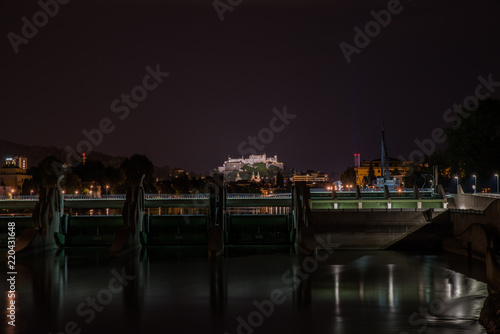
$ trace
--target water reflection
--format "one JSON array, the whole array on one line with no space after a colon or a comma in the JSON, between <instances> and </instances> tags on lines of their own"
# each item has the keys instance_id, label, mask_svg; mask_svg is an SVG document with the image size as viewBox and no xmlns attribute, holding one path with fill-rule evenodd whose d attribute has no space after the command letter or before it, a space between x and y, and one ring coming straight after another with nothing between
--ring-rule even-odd
<instances>
[{"instance_id":1,"label":"water reflection","mask_svg":"<svg viewBox=\"0 0 500 334\"><path fill-rule=\"evenodd\" d=\"M24 259L18 263L17 327L1 324L6 333L62 333L69 322L74 322L83 333L101 333L114 332L133 333L166 331L170 333L208 332L213 333L247 333L249 328L256 333L286 332L291 333L396 333L423 330L427 333L453 333L460 331L471 333L482 333L482 328L476 321L487 292L485 284L451 269L464 258L415 257L393 252L335 252L315 268L303 269L304 257L283 253L244 255L208 261L205 248L170 248L152 249L116 259L110 259L106 249L85 248L69 250L37 258ZM284 302L271 304L273 291L282 291ZM291 280L283 279L288 270ZM8 299L6 294L2 304L7 305Z\"/></svg>"}]
</instances>

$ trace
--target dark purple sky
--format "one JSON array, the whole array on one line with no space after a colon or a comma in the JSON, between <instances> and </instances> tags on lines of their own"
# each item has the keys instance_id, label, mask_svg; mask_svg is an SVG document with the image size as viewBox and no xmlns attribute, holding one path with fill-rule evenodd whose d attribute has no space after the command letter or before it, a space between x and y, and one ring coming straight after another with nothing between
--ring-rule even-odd
<instances>
[{"instance_id":1,"label":"dark purple sky","mask_svg":"<svg viewBox=\"0 0 500 334\"><path fill-rule=\"evenodd\" d=\"M23 15L33 22L33 16L40 8L36 1L1 1L0 7L2 127L0 138L20 143L75 147L84 137L81 131L95 129L103 118L109 118L115 127L95 150L116 155L147 154L157 166L167 164L195 171L206 171L219 165L229 156L237 156L240 143L269 125L275 108L297 115L262 151L268 154L277 153L286 166L340 172L353 162L353 153L360 153L362 159L379 158L381 123L385 122L389 156L408 156L416 147L414 140L428 138L435 127L450 126L443 119L444 111L474 93L480 75L500 82L500 19L500 3L494 0L458 1L401 0L402 13L392 15L391 22L358 54L352 55L352 62L348 65L339 46L340 42L353 43L355 25L362 28L373 19L369 11L386 9L388 1L244 0L220 21L211 1L73 0L59 8L59 12L15 53L8 38L9 31L21 35ZM122 120L111 109L112 102L142 82L148 65L154 68L157 64L170 75Z\"/></svg>"}]
</instances>

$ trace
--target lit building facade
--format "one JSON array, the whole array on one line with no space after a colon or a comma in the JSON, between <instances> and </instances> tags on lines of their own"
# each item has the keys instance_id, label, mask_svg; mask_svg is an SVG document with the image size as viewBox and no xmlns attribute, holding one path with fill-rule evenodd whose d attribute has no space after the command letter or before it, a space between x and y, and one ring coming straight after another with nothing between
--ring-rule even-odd
<instances>
[{"instance_id":1,"label":"lit building facade","mask_svg":"<svg viewBox=\"0 0 500 334\"><path fill-rule=\"evenodd\" d=\"M5 166L8 167L16 167L25 170L27 170L27 158L25 157L17 156L13 158L9 157L5 159Z\"/></svg>"},{"instance_id":2,"label":"lit building facade","mask_svg":"<svg viewBox=\"0 0 500 334\"><path fill-rule=\"evenodd\" d=\"M26 175L26 170L22 169L23 168L11 167L7 166L0 168L0 187L10 187L11 192L19 194L22 190L22 185L26 179L30 179L33 177L30 175Z\"/></svg>"},{"instance_id":3,"label":"lit building facade","mask_svg":"<svg viewBox=\"0 0 500 334\"><path fill-rule=\"evenodd\" d=\"M329 177L327 173L316 172L312 172L312 173L299 174L295 174L293 177L293 181L296 182L319 183L317 182L327 182L329 181Z\"/></svg>"},{"instance_id":4,"label":"lit building facade","mask_svg":"<svg viewBox=\"0 0 500 334\"><path fill-rule=\"evenodd\" d=\"M247 165L251 167L255 164L260 163L265 163L267 169L272 166L276 166L281 170L283 170L283 163L278 161L278 156L274 154L274 157L269 157L265 154L260 155L251 155L247 158L242 157L240 158L234 158L228 157L228 160L224 162L223 166L218 167L218 171L223 173L233 171L242 171L243 166Z\"/></svg>"},{"instance_id":5,"label":"lit building facade","mask_svg":"<svg viewBox=\"0 0 500 334\"><path fill-rule=\"evenodd\" d=\"M369 174L370 165L371 163L374 171L375 177L382 177L381 159L376 160L368 161L363 161L359 163L359 167L357 166L354 167L356 174L356 179L357 185L370 185ZM395 178L401 180L408 171L409 171L411 162L405 161L401 161L397 159L389 159L389 173L391 178Z\"/></svg>"}]
</instances>

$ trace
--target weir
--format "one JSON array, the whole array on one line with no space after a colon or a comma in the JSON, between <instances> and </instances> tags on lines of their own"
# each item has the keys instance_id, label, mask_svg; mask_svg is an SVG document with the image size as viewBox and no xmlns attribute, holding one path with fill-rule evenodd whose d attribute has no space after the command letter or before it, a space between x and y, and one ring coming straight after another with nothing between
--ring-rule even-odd
<instances>
[{"instance_id":1,"label":"weir","mask_svg":"<svg viewBox=\"0 0 500 334\"><path fill-rule=\"evenodd\" d=\"M227 194L221 174L215 174L207 194L172 195L146 195L139 180L129 187L125 196L117 195L102 198L76 197L61 197L62 204L59 214L59 239L64 247L111 246L110 253L115 256L143 246L206 245L209 257L223 254L225 245L295 245L297 251L304 254L312 254L317 246L316 238L328 239L346 249L385 249L389 247L412 246L419 244L417 236L435 229L434 219L445 211L446 198L429 191L418 190L393 192L383 191L317 191L298 181L291 194L276 194L269 196L257 194ZM115 208L118 204L122 205L122 215L73 215L71 210ZM181 208L188 212L195 207L197 214L160 215L148 214L149 208ZM18 234L29 225L29 217L1 217L0 222L16 221ZM238 213L240 208L260 208L270 208L262 211L272 214L254 214ZM6 246L6 236L0 233L0 246ZM0 204L5 205L10 201L0 199ZM27 197L14 202L28 202ZM63 206L67 213L63 214Z\"/></svg>"}]
</instances>

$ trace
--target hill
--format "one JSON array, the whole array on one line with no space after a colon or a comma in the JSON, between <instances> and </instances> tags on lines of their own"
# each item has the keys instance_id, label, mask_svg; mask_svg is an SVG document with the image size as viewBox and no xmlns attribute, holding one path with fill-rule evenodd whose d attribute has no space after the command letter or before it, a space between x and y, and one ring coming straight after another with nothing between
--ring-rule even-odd
<instances>
[{"instance_id":1,"label":"hill","mask_svg":"<svg viewBox=\"0 0 500 334\"><path fill-rule=\"evenodd\" d=\"M19 144L3 140L0 140L0 164L3 165L6 157L23 156L28 158L28 168L36 166L45 158L49 156L54 156L63 162L65 161L66 152L63 149L52 146L47 147L43 146L35 145L34 146ZM104 165L108 166L119 167L125 158L123 157L116 157L106 154L98 152L93 152L89 155L89 159L102 161Z\"/></svg>"},{"instance_id":2,"label":"hill","mask_svg":"<svg viewBox=\"0 0 500 334\"><path fill-rule=\"evenodd\" d=\"M63 162L65 161L66 152L63 149L52 146L47 147L45 146L33 145L33 146L14 143L12 142L0 139L0 165L3 165L6 157L23 156L28 158L28 169L33 166L38 166L42 160L49 156L54 156ZM106 166L119 167L126 157L118 157L98 152L92 152L88 157L88 159L101 161ZM159 167L155 165L155 176L160 179L168 179L170 176L171 168L168 166Z\"/></svg>"}]
</instances>

